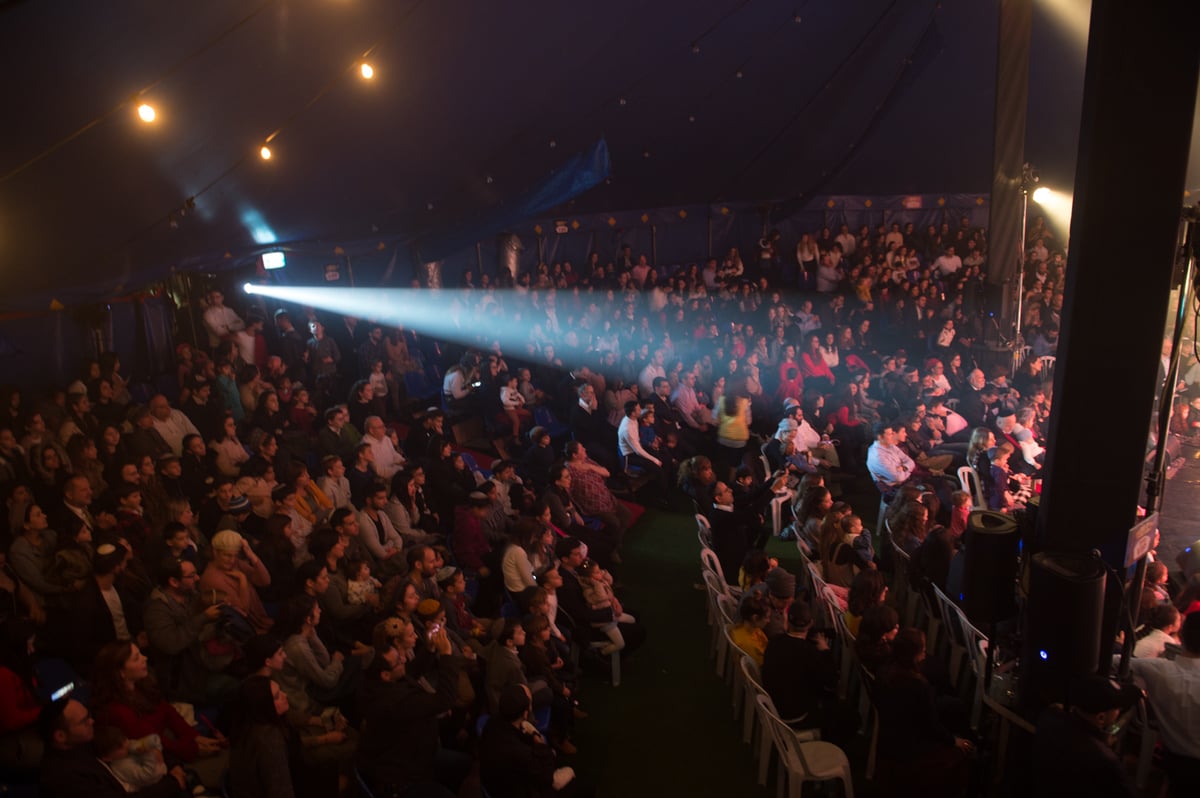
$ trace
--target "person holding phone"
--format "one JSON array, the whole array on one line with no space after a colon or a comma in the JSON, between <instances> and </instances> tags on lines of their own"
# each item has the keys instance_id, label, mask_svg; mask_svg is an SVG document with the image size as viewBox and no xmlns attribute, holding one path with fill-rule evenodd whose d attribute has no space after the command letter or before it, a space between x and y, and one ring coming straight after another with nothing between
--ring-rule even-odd
<instances>
[{"instance_id":1,"label":"person holding phone","mask_svg":"<svg viewBox=\"0 0 1200 798\"><path fill-rule=\"evenodd\" d=\"M153 652L159 684L170 700L197 703L208 701L233 689L237 685L234 680L208 668L202 655L201 637L221 616L223 604L213 590L201 595L198 589L199 575L193 563L166 555L158 565L158 585L151 593L144 610L144 630L148 639L148 649Z\"/></svg>"},{"instance_id":2,"label":"person holding phone","mask_svg":"<svg viewBox=\"0 0 1200 798\"><path fill-rule=\"evenodd\" d=\"M433 693L426 690L416 678L406 672L406 659L395 646L381 647L366 672L361 699L364 727L357 755L357 767L375 795L437 794L436 785L456 794L474 762L469 755L439 746L438 717L455 707L461 662L453 655L452 645L444 628L430 628L425 644L433 654L433 665L421 675L433 688Z\"/></svg>"}]
</instances>

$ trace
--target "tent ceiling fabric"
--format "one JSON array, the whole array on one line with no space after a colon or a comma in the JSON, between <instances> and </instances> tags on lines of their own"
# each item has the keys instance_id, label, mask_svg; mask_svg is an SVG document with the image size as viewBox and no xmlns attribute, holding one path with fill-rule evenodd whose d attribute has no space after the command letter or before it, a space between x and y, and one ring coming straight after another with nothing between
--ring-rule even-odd
<instances>
[{"instance_id":1,"label":"tent ceiling fabric","mask_svg":"<svg viewBox=\"0 0 1200 798\"><path fill-rule=\"evenodd\" d=\"M262 243L371 237L403 241L478 215L537 187L572 156L605 139L614 177L574 200L573 212L730 200L791 199L814 190L844 194L989 190L997 0L858 0L854 3L750 0L611 0L605 3L459 0L218 0L181 4L133 0L83 3L29 0L0 5L0 97L8 122L1 142L0 222L0 310L44 309L50 298L79 301L139 287L203 253L245 252ZM1038 122L1060 133L1077 125L1083 52L1053 44L1057 31L1038 30L1055 62L1034 67L1032 82L1051 79L1059 92ZM150 84L144 100L157 108L158 122L142 125L130 104L108 113ZM376 43L374 81L364 81L349 69ZM98 123L14 174L13 170L96 118ZM167 221L194 195L197 206L172 227ZM276 129L269 163L257 158L258 147Z\"/></svg>"}]
</instances>

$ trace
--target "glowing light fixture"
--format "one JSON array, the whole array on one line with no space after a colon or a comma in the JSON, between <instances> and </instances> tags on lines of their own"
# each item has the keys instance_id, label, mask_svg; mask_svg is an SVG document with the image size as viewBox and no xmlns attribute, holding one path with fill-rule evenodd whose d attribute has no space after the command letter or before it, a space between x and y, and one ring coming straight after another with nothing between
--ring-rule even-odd
<instances>
[{"instance_id":1,"label":"glowing light fixture","mask_svg":"<svg viewBox=\"0 0 1200 798\"><path fill-rule=\"evenodd\" d=\"M373 67L368 63L365 62L360 65L360 73L363 79L368 80L373 79L375 73Z\"/></svg>"},{"instance_id":2,"label":"glowing light fixture","mask_svg":"<svg viewBox=\"0 0 1200 798\"><path fill-rule=\"evenodd\" d=\"M264 270L275 270L284 268L286 265L285 253L281 251L264 252L261 257Z\"/></svg>"},{"instance_id":3,"label":"glowing light fixture","mask_svg":"<svg viewBox=\"0 0 1200 798\"><path fill-rule=\"evenodd\" d=\"M259 153L261 158L264 160L270 160L272 157L272 151L268 146L264 145L261 148Z\"/></svg>"},{"instance_id":4,"label":"glowing light fixture","mask_svg":"<svg viewBox=\"0 0 1200 798\"><path fill-rule=\"evenodd\" d=\"M139 117L143 122L148 123L154 122L156 118L156 111L153 106L142 102L137 108L137 113Z\"/></svg>"},{"instance_id":5,"label":"glowing light fixture","mask_svg":"<svg viewBox=\"0 0 1200 798\"><path fill-rule=\"evenodd\" d=\"M1029 197L1037 204L1047 219L1061 231L1069 231L1073 207L1073 195L1044 185L1034 190ZM1061 237L1065 237L1065 233Z\"/></svg>"},{"instance_id":6,"label":"glowing light fixture","mask_svg":"<svg viewBox=\"0 0 1200 798\"><path fill-rule=\"evenodd\" d=\"M242 285L243 291L247 294L251 294L255 293L253 283L247 282Z\"/></svg>"}]
</instances>

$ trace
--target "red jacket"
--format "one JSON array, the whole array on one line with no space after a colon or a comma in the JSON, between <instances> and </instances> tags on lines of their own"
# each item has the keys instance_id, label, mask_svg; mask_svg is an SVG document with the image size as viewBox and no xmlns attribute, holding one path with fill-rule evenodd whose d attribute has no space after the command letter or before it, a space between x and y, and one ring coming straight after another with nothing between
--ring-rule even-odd
<instances>
[{"instance_id":1,"label":"red jacket","mask_svg":"<svg viewBox=\"0 0 1200 798\"><path fill-rule=\"evenodd\" d=\"M39 717L41 708L37 699L17 674L5 667L0 667L0 734L7 734L21 730L35 723Z\"/></svg>"},{"instance_id":2,"label":"red jacket","mask_svg":"<svg viewBox=\"0 0 1200 798\"><path fill-rule=\"evenodd\" d=\"M109 704L97 713L97 724L116 726L130 739L136 739L157 733L162 739L164 753L172 754L186 762L193 762L200 753L196 739L199 735L167 701L161 700L149 713L140 713L128 704L116 702Z\"/></svg>"}]
</instances>

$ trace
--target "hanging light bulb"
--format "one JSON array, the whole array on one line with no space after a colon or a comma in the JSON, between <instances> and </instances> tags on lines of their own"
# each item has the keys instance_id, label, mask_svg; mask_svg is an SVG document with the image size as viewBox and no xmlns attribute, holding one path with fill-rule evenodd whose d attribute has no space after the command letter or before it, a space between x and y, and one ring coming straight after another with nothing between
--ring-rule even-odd
<instances>
[{"instance_id":1,"label":"hanging light bulb","mask_svg":"<svg viewBox=\"0 0 1200 798\"><path fill-rule=\"evenodd\" d=\"M360 65L360 73L363 79L368 80L373 79L375 73L373 67L368 63L365 62Z\"/></svg>"},{"instance_id":2,"label":"hanging light bulb","mask_svg":"<svg viewBox=\"0 0 1200 798\"><path fill-rule=\"evenodd\" d=\"M270 160L272 157L272 151L267 145L263 145L259 151L260 157L264 160Z\"/></svg>"},{"instance_id":3,"label":"hanging light bulb","mask_svg":"<svg viewBox=\"0 0 1200 798\"><path fill-rule=\"evenodd\" d=\"M146 103L142 103L137 108L137 112L139 117L143 122L148 123L154 122L156 118L156 111L153 106Z\"/></svg>"}]
</instances>

